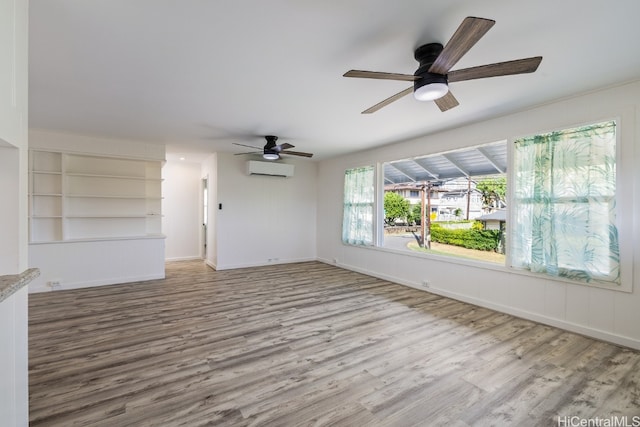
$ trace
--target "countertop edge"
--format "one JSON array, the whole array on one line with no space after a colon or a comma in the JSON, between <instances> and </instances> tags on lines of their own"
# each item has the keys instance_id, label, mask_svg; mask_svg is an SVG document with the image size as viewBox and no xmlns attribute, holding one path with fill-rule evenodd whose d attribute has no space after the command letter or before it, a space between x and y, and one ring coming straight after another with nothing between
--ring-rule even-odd
<instances>
[{"instance_id":1,"label":"countertop edge","mask_svg":"<svg viewBox=\"0 0 640 427\"><path fill-rule=\"evenodd\" d=\"M1 302L8 298L13 294L29 283L34 279L40 275L40 270L37 268L30 268L19 274L11 275L4 275L0 276L0 302Z\"/></svg>"}]
</instances>

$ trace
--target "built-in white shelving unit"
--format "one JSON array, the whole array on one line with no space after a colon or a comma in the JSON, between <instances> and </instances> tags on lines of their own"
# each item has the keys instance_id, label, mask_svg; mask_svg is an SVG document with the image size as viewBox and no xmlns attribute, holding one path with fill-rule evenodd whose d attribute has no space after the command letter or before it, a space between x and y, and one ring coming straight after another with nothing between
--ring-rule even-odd
<instances>
[{"instance_id":1,"label":"built-in white shelving unit","mask_svg":"<svg viewBox=\"0 0 640 427\"><path fill-rule=\"evenodd\" d=\"M31 150L30 155L29 213L31 243L40 243L68 241L84 241L94 239L111 239L161 237L161 162L133 159L74 154L49 151Z\"/></svg>"}]
</instances>

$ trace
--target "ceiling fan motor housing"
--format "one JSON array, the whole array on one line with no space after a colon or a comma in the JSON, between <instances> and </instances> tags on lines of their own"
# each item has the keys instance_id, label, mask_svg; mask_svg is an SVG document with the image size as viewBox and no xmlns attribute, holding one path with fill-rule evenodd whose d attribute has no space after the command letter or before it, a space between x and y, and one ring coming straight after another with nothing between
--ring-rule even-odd
<instances>
[{"instance_id":1,"label":"ceiling fan motor housing","mask_svg":"<svg viewBox=\"0 0 640 427\"><path fill-rule=\"evenodd\" d=\"M265 138L267 142L263 148L263 157L267 160L276 160L280 158L279 151L280 153L280 148L277 144L278 137L273 135L266 135Z\"/></svg>"},{"instance_id":2,"label":"ceiling fan motor housing","mask_svg":"<svg viewBox=\"0 0 640 427\"><path fill-rule=\"evenodd\" d=\"M415 71L414 75L421 78L414 81L414 93L424 86L434 84L436 84L448 86L448 82L447 75L442 74L430 73L429 70L436 59L443 50L443 45L439 43L431 43L420 46L414 51L414 57L420 64L419 68ZM430 100L434 98L427 98L423 100Z\"/></svg>"},{"instance_id":3,"label":"ceiling fan motor housing","mask_svg":"<svg viewBox=\"0 0 640 427\"><path fill-rule=\"evenodd\" d=\"M267 142L265 146L264 147L265 150L270 149L276 149L274 148L278 145L277 144L278 137L273 135L266 135L265 138Z\"/></svg>"}]
</instances>

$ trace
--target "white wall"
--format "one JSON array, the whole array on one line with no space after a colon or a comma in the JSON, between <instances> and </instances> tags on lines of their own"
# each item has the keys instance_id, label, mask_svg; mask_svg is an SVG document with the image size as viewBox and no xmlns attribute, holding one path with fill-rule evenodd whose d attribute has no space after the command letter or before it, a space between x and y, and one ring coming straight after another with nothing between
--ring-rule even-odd
<instances>
[{"instance_id":1,"label":"white wall","mask_svg":"<svg viewBox=\"0 0 640 427\"><path fill-rule=\"evenodd\" d=\"M419 288L423 280L431 281L431 291L610 341L640 349L640 269L638 263L640 236L638 225L640 214L638 191L640 187L640 170L636 172L640 151L637 146L640 140L640 81L556 102L530 110L381 148L321 162L319 168L317 235L318 258L327 262L335 262L344 267ZM383 250L348 246L341 243L343 176L346 168L460 148L604 119L621 117L622 156L618 165L618 173L626 189L620 202L622 220L621 235L631 236L631 245L622 249L626 257L625 266L632 270L631 280L633 289L630 293L575 284L517 273L505 267L482 267L472 262L458 262L443 257L408 255Z\"/></svg>"},{"instance_id":2,"label":"white wall","mask_svg":"<svg viewBox=\"0 0 640 427\"><path fill-rule=\"evenodd\" d=\"M162 169L163 179L163 198L162 207L163 217L162 226L163 232L166 236L165 249L165 260L177 260L201 258L201 244L202 216L200 211L202 206L201 195L201 167L200 163L175 160L168 160Z\"/></svg>"},{"instance_id":3,"label":"white wall","mask_svg":"<svg viewBox=\"0 0 640 427\"><path fill-rule=\"evenodd\" d=\"M0 275L18 274L27 268L28 261L27 228L27 154L28 136L27 132L28 98L28 0L0 0L0 199L3 205L0 211ZM0 424L19 427L28 425L28 359L27 336L27 290L24 288L0 303Z\"/></svg>"},{"instance_id":4,"label":"white wall","mask_svg":"<svg viewBox=\"0 0 640 427\"><path fill-rule=\"evenodd\" d=\"M0 421L0 425L13 426L28 426L28 354L27 337L28 313L27 309L28 291L26 287L20 290L4 301L0 303Z\"/></svg>"},{"instance_id":5,"label":"white wall","mask_svg":"<svg viewBox=\"0 0 640 427\"><path fill-rule=\"evenodd\" d=\"M247 156L235 156L229 153L217 153L216 169L217 173L216 191L211 210L215 217L215 269L225 269L279 263L306 261L316 259L316 226L317 164L308 160L289 158L280 161L295 165L295 176L287 178L268 176L248 176L246 169Z\"/></svg>"},{"instance_id":6,"label":"white wall","mask_svg":"<svg viewBox=\"0 0 640 427\"><path fill-rule=\"evenodd\" d=\"M0 194L2 197L3 205L9 209L0 209L0 234L1 238L0 249L0 274L15 274L20 272L20 243L22 239L20 235L20 225L21 216L24 212L19 208L20 198L26 196L26 189L24 194L20 193L21 187L19 179L23 181L20 160L21 150L16 147L0 146Z\"/></svg>"},{"instance_id":7,"label":"white wall","mask_svg":"<svg viewBox=\"0 0 640 427\"><path fill-rule=\"evenodd\" d=\"M30 292L52 291L47 283L54 280L61 281L61 289L68 289L164 278L165 241L163 237L153 236L147 238L135 239L120 238L108 240L78 241L33 244L29 244L29 266L40 268L42 274L29 285ZM164 161L165 153L164 145L131 140L122 140L31 129L29 133L29 149L51 150L72 153L157 161Z\"/></svg>"},{"instance_id":8,"label":"white wall","mask_svg":"<svg viewBox=\"0 0 640 427\"><path fill-rule=\"evenodd\" d=\"M55 280L61 282L61 289L69 289L116 284L164 278L164 238L145 238L143 239L127 239L48 243L31 245L29 258L32 266L40 269L42 275L32 281L29 287L29 292L40 292L53 291L46 283Z\"/></svg>"}]
</instances>

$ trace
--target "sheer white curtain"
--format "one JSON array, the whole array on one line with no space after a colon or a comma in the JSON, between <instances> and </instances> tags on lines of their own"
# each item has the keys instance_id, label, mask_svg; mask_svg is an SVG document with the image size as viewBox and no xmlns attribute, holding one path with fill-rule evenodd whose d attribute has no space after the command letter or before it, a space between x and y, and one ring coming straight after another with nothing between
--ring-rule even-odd
<instances>
[{"instance_id":1,"label":"sheer white curtain","mask_svg":"<svg viewBox=\"0 0 640 427\"><path fill-rule=\"evenodd\" d=\"M343 216L342 239L344 243L360 245L373 245L373 226L375 191L375 175L373 166L369 166L360 168L348 169L345 173Z\"/></svg>"},{"instance_id":2,"label":"sheer white curtain","mask_svg":"<svg viewBox=\"0 0 640 427\"><path fill-rule=\"evenodd\" d=\"M598 281L620 283L620 260L618 234L616 223L616 124L612 121L527 137L515 141L514 160L514 188L511 257L512 265L551 275L586 282Z\"/></svg>"}]
</instances>

